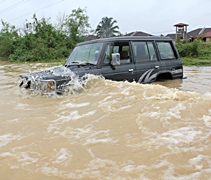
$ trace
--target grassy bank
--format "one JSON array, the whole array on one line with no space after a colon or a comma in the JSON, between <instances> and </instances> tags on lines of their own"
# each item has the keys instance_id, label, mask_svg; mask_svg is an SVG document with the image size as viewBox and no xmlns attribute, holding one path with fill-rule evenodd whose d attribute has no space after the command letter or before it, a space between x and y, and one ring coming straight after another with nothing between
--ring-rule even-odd
<instances>
[{"instance_id":1,"label":"grassy bank","mask_svg":"<svg viewBox=\"0 0 211 180\"><path fill-rule=\"evenodd\" d=\"M211 43L209 42L202 42L198 41L190 42L187 41L185 42L176 43L177 48L184 66L211 66Z\"/></svg>"},{"instance_id":2,"label":"grassy bank","mask_svg":"<svg viewBox=\"0 0 211 180\"><path fill-rule=\"evenodd\" d=\"M181 59L183 63L184 66L211 66L211 58L207 59L205 59L198 57L192 58L194 57L181 57Z\"/></svg>"}]
</instances>

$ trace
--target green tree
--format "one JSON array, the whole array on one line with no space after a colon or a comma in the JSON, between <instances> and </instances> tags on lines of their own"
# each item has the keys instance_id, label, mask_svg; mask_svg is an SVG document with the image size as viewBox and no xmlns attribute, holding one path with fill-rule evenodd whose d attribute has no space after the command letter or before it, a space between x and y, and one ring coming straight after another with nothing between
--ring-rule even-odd
<instances>
[{"instance_id":1,"label":"green tree","mask_svg":"<svg viewBox=\"0 0 211 180\"><path fill-rule=\"evenodd\" d=\"M89 21L88 23L89 18L86 13L87 13L86 9L83 9L79 8L71 11L73 12L65 18L63 19L65 19L63 24L61 24L62 26L62 28L60 28L66 35L70 37L69 41L69 48L71 48L72 49L76 44L85 40L85 37L88 33L90 26Z\"/></svg>"},{"instance_id":2,"label":"green tree","mask_svg":"<svg viewBox=\"0 0 211 180\"><path fill-rule=\"evenodd\" d=\"M118 22L117 21L110 17L111 18L105 17L104 17L99 24L96 29L96 33L99 38L103 38L116 36L120 35L120 32L116 29L120 29L119 28L117 25L113 25Z\"/></svg>"},{"instance_id":3,"label":"green tree","mask_svg":"<svg viewBox=\"0 0 211 180\"><path fill-rule=\"evenodd\" d=\"M43 18L39 21L34 13L33 17L33 21L31 22L26 21L25 27L23 29L22 34L17 40L14 44L16 48L15 48L14 52L10 56L10 60L13 61L34 61L45 60L56 59L58 55L56 53L55 49L59 48L60 43L58 43L59 37L54 27L53 26L47 19Z\"/></svg>"},{"instance_id":4,"label":"green tree","mask_svg":"<svg viewBox=\"0 0 211 180\"><path fill-rule=\"evenodd\" d=\"M79 8L80 9L73 10L71 14L67 16L63 16L63 19L59 22L59 26L53 26L50 21L50 19L43 18L38 20L35 13L32 17L32 21L26 21L24 27L20 29L16 29L15 26L12 26L2 21L3 28L0 31L0 58L3 59L4 58L14 62L15 61L23 61L21 62L30 61L48 61L66 58L77 43L84 41L84 38L86 35L90 26L88 22L88 17L86 14L86 10Z\"/></svg>"},{"instance_id":5,"label":"green tree","mask_svg":"<svg viewBox=\"0 0 211 180\"><path fill-rule=\"evenodd\" d=\"M12 52L13 54L14 48L14 44L18 37L18 31L19 31L15 26L11 26L9 23L5 22L2 20L1 19L2 28L0 32L0 59L5 59L6 61Z\"/></svg>"}]
</instances>

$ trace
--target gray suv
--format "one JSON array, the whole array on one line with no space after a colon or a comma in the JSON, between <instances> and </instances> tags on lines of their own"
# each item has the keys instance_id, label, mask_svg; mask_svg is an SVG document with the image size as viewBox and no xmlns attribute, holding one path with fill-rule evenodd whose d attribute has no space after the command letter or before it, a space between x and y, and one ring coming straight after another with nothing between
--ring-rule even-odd
<instances>
[{"instance_id":1,"label":"gray suv","mask_svg":"<svg viewBox=\"0 0 211 180\"><path fill-rule=\"evenodd\" d=\"M148 83L161 80L183 78L183 66L176 48L172 40L167 37L162 37L150 36L146 37L136 36L128 37L130 36L121 36L123 37L106 38L88 41L80 43L73 50L63 66L55 67L53 71L48 71L38 72L26 75L20 75L19 82L19 86L32 90L39 90L43 93L62 93L65 86L70 83L74 74L80 78L87 74L101 75L106 79L118 81L135 81L139 83Z\"/></svg>"}]
</instances>

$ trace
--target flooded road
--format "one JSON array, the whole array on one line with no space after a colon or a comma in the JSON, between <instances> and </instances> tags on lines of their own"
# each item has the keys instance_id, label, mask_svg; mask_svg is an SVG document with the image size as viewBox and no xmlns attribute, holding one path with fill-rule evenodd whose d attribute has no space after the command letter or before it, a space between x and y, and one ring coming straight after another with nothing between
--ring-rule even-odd
<instances>
[{"instance_id":1,"label":"flooded road","mask_svg":"<svg viewBox=\"0 0 211 180\"><path fill-rule=\"evenodd\" d=\"M95 76L90 76L85 89L63 96L56 96L50 97L38 95L31 95L24 91L20 91L17 83L19 75L49 67L49 64L0 64L0 170L1 180L20 179L43 180L78 179L98 179L113 180L144 179L148 180L161 179L182 180L211 179L211 71L211 67L184 67L184 73L188 79L168 81L144 85L140 84L124 82L116 82L105 80Z\"/></svg>"}]
</instances>

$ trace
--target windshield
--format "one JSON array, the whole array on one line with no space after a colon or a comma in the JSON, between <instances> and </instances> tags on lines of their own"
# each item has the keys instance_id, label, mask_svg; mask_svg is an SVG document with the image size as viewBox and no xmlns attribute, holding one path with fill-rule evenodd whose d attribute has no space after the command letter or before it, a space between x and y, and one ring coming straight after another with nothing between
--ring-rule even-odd
<instances>
[{"instance_id":1,"label":"windshield","mask_svg":"<svg viewBox=\"0 0 211 180\"><path fill-rule=\"evenodd\" d=\"M103 45L103 43L95 43L93 44L89 44L78 46L76 46L68 58L65 65L83 64L91 64L96 65L98 61L99 56Z\"/></svg>"}]
</instances>

